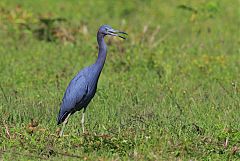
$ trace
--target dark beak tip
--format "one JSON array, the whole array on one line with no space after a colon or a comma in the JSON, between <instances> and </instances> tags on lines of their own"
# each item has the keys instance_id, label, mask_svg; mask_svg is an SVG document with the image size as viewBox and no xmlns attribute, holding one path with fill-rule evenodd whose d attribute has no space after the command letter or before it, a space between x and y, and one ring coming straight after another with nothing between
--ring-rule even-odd
<instances>
[{"instance_id":1,"label":"dark beak tip","mask_svg":"<svg viewBox=\"0 0 240 161\"><path fill-rule=\"evenodd\" d=\"M128 35L126 32L120 31L119 33L123 34Z\"/></svg>"},{"instance_id":2,"label":"dark beak tip","mask_svg":"<svg viewBox=\"0 0 240 161\"><path fill-rule=\"evenodd\" d=\"M125 40L128 39L120 35L117 36Z\"/></svg>"}]
</instances>

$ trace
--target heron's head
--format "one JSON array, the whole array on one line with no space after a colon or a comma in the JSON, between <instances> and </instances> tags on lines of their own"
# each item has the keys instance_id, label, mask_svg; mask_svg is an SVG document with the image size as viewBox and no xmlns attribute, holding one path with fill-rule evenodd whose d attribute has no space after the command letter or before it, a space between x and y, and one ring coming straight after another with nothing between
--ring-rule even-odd
<instances>
[{"instance_id":1,"label":"heron's head","mask_svg":"<svg viewBox=\"0 0 240 161\"><path fill-rule=\"evenodd\" d=\"M99 28L98 33L98 34L102 34L104 36L109 35L113 36L117 36L123 39L127 39L121 35L127 35L127 33L125 33L125 32L113 29L111 26L107 25L103 25Z\"/></svg>"}]
</instances>

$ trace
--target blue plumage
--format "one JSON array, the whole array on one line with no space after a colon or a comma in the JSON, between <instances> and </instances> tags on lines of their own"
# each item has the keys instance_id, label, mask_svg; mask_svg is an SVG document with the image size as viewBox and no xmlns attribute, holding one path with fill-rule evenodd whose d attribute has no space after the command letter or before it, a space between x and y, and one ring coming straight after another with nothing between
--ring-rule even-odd
<instances>
[{"instance_id":1,"label":"blue plumage","mask_svg":"<svg viewBox=\"0 0 240 161\"><path fill-rule=\"evenodd\" d=\"M73 114L75 112L84 108L83 103L83 99L84 101L88 92L88 84L86 79L82 72L79 72L71 81L68 86L64 95L60 109L59 115L58 118L58 124L61 124L65 119L69 113Z\"/></svg>"},{"instance_id":2,"label":"blue plumage","mask_svg":"<svg viewBox=\"0 0 240 161\"><path fill-rule=\"evenodd\" d=\"M109 25L104 25L99 28L97 35L97 40L99 48L98 57L95 63L92 65L83 69L72 79L67 88L63 97L58 117L57 124L62 124L60 123L64 122L64 125L60 134L60 137L63 133L63 130L66 123L67 123L68 117L77 111L84 109L83 112L82 122L83 130L84 132L84 113L89 103L94 96L96 92L98 80L105 62L106 58L107 51L107 47L104 41L104 37L107 35L116 36L123 38L120 34L125 34L127 33L112 29Z\"/></svg>"}]
</instances>

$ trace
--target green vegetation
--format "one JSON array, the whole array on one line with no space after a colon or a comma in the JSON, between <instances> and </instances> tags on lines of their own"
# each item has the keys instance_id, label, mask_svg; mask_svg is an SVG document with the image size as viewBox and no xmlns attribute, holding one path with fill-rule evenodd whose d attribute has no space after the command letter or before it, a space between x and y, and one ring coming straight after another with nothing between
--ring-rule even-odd
<instances>
[{"instance_id":1,"label":"green vegetation","mask_svg":"<svg viewBox=\"0 0 240 161\"><path fill-rule=\"evenodd\" d=\"M0 160L41 160L45 159L58 160L163 160L240 160L240 35L239 30L240 22L239 1L216 0L182 1L172 0L110 1L82 1L74 0L70 1L44 0L35 1L1 0L0 5L0 133ZM106 63L99 82L97 94L88 107L86 114L86 134L81 134L81 112L74 114L70 119L63 138L56 138L60 127L56 126L56 119L63 94L71 78L82 68L94 62L97 56L96 31L101 24L109 24L114 28L129 32L129 39L125 41L115 38L105 38L108 45L108 54Z\"/></svg>"}]
</instances>

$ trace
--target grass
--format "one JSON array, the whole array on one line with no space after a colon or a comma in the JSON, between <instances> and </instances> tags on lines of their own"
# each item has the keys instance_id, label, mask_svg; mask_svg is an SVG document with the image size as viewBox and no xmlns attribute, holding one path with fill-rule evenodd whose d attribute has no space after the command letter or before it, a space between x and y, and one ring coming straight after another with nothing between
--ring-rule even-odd
<instances>
[{"instance_id":1,"label":"grass","mask_svg":"<svg viewBox=\"0 0 240 161\"><path fill-rule=\"evenodd\" d=\"M239 37L240 13L238 7L239 1L234 2L213 0L209 1L180 1L121 1L117 2L107 1L62 1L50 0L33 1L1 0L0 5L0 70L0 128L0 159L5 160L62 160L211 160L240 160L240 99L239 95L240 71L240 41ZM97 56L96 33L98 27L103 24L110 24L113 28L120 29L129 33L129 39L125 41L113 38L105 38L108 45L108 54L106 63L99 82L97 94L88 107L86 114L86 134L81 134L81 113L77 113L72 116L65 131L66 136L62 138L56 137L60 127L56 126L56 119L63 94L66 87L73 76L82 68L94 62Z\"/></svg>"}]
</instances>

